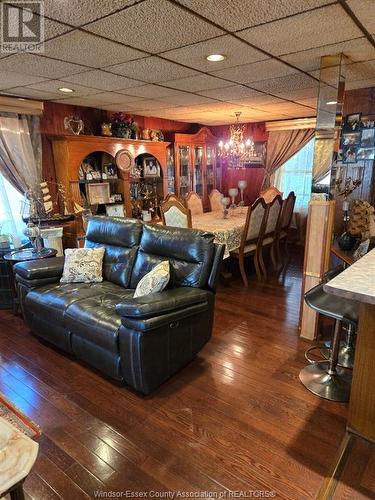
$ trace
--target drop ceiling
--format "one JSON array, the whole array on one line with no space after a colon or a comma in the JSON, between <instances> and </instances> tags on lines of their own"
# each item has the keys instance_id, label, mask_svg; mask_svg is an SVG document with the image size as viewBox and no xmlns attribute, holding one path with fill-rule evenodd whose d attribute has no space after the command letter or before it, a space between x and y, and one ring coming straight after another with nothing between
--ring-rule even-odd
<instances>
[{"instance_id":1,"label":"drop ceiling","mask_svg":"<svg viewBox=\"0 0 375 500\"><path fill-rule=\"evenodd\" d=\"M98 108L210 125L234 122L234 112L241 111L243 120L249 122L314 116L319 82L320 56L343 52L345 56L346 90L375 86L375 0L87 0L45 0L45 49L43 54L23 53L7 55L0 53L0 93L9 95ZM205 57L213 53L225 54L225 61L210 63ZM74 89L74 93L62 94L59 90L62 86Z\"/></svg>"}]
</instances>

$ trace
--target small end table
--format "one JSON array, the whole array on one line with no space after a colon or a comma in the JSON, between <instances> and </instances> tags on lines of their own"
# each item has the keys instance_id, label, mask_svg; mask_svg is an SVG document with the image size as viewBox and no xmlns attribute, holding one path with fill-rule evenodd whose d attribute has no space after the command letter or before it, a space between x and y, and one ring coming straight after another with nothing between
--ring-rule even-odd
<instances>
[{"instance_id":1,"label":"small end table","mask_svg":"<svg viewBox=\"0 0 375 500\"><path fill-rule=\"evenodd\" d=\"M55 257L57 253L56 249L47 248L43 248L40 252L36 252L35 250L30 248L31 249L25 249L13 251L6 254L2 258L7 261L9 268L9 276L10 280L13 299L13 311L16 316L17 312L18 314L19 302L17 287L13 267L16 263L37 260L48 258Z\"/></svg>"}]
</instances>

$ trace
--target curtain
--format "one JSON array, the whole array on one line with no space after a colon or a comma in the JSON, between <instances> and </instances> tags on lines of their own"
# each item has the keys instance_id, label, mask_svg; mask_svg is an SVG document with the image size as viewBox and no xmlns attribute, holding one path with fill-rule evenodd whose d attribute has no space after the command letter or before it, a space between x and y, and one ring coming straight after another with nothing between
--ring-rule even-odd
<instances>
[{"instance_id":1,"label":"curtain","mask_svg":"<svg viewBox=\"0 0 375 500\"><path fill-rule=\"evenodd\" d=\"M39 127L39 117L13 114L2 114L0 117L0 172L9 183L21 193L25 193L29 189L35 187L42 179L41 150L41 139Z\"/></svg>"},{"instance_id":2,"label":"curtain","mask_svg":"<svg viewBox=\"0 0 375 500\"><path fill-rule=\"evenodd\" d=\"M296 130L270 131L267 143L267 151L265 171L265 175L262 188L263 190L267 188L271 185L271 177L280 167L282 165L312 139L314 135L314 129L300 129Z\"/></svg>"}]
</instances>

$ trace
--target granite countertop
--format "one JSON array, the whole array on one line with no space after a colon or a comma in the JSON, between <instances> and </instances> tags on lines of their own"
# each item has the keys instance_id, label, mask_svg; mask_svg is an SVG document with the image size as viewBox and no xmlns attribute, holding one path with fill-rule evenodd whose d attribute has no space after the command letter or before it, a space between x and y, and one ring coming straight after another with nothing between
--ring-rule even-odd
<instances>
[{"instance_id":1,"label":"granite countertop","mask_svg":"<svg viewBox=\"0 0 375 500\"><path fill-rule=\"evenodd\" d=\"M329 293L360 302L375 304L375 248L367 254L330 281L324 285L324 290Z\"/></svg>"}]
</instances>

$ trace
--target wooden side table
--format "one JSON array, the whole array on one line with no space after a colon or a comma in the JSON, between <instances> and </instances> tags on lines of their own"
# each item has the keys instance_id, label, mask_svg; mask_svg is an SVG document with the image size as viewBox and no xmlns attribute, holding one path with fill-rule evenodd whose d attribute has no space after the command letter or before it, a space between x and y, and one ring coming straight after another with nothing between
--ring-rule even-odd
<instances>
[{"instance_id":1,"label":"wooden side table","mask_svg":"<svg viewBox=\"0 0 375 500\"><path fill-rule=\"evenodd\" d=\"M14 314L18 314L19 302L17 287L13 267L16 263L43 259L55 257L57 253L57 249L44 248L41 252L37 252L32 249L26 249L13 251L6 254L2 258L7 261L9 268L9 275L11 283L11 287L13 299L13 310Z\"/></svg>"}]
</instances>

